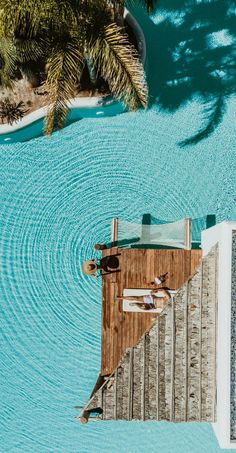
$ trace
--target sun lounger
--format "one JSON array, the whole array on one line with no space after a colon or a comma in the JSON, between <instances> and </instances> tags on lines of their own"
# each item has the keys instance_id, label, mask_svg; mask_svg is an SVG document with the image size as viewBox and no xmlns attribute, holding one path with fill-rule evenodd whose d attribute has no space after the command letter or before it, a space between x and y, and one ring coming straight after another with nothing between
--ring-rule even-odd
<instances>
[{"instance_id":1,"label":"sun lounger","mask_svg":"<svg viewBox=\"0 0 236 453\"><path fill-rule=\"evenodd\" d=\"M163 309L162 308L158 308L152 309L146 311L142 309L137 306L131 305L132 302L136 302L128 299L125 299L125 296L143 296L148 295L150 294L152 290L150 289L135 289L127 288L123 290L123 297L124 295L123 304L123 311L128 312L150 313L152 313L160 314L161 313ZM169 291L172 297L173 297L176 292L177 291ZM166 294L159 292L160 297L162 297Z\"/></svg>"}]
</instances>

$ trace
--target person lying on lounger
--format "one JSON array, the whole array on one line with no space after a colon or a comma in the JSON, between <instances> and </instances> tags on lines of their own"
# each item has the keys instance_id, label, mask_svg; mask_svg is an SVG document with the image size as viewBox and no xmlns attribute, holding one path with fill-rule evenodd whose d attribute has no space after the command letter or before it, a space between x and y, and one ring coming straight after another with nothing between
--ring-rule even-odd
<instances>
[{"instance_id":1,"label":"person lying on lounger","mask_svg":"<svg viewBox=\"0 0 236 453\"><path fill-rule=\"evenodd\" d=\"M150 310L159 308L163 309L166 304L171 297L171 295L169 291L163 288L159 288L151 291L150 294L141 296L121 296L123 297L118 296L116 300L125 300L134 301L130 303L130 305L135 306L146 311L146 310ZM164 294L164 296L160 296L160 293Z\"/></svg>"},{"instance_id":2,"label":"person lying on lounger","mask_svg":"<svg viewBox=\"0 0 236 453\"><path fill-rule=\"evenodd\" d=\"M146 311L157 309L156 305L154 303L138 302L132 302L128 305L136 307L141 310Z\"/></svg>"}]
</instances>

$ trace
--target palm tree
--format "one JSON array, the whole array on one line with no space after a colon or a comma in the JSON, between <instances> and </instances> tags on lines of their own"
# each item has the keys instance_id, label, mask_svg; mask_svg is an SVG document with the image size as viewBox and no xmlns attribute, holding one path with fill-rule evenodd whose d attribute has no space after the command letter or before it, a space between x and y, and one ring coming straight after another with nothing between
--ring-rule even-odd
<instances>
[{"instance_id":1,"label":"palm tree","mask_svg":"<svg viewBox=\"0 0 236 453\"><path fill-rule=\"evenodd\" d=\"M44 85L48 95L49 110L46 119L45 130L48 135L54 130L62 127L67 114L69 101L75 96L75 90L79 83L85 66L92 70L108 84L110 90L116 99L122 100L129 110L136 110L141 106L146 107L148 100L147 87L145 81L144 70L134 46L129 42L129 38L119 20L120 15L125 5L125 1L104 0L52 0L1 0L0 15L0 32L8 45L4 52L0 46L0 55L4 62L5 79L8 71L11 80L12 67L22 70L39 64L45 68L46 78ZM145 1L146 7L150 7L153 2ZM0 67L1 80L3 81L3 71ZM14 51L9 52L10 46Z\"/></svg>"}]
</instances>

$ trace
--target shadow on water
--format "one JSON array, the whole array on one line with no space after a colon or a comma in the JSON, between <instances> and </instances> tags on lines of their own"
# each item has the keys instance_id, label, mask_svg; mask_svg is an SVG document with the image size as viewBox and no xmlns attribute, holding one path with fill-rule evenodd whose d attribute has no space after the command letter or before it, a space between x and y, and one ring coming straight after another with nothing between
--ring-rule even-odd
<instances>
[{"instance_id":1,"label":"shadow on water","mask_svg":"<svg viewBox=\"0 0 236 453\"><path fill-rule=\"evenodd\" d=\"M179 146L184 146L197 143L210 135L220 123L225 113L228 97L236 93L236 9L235 0L204 0L200 1L172 0L157 0L155 14L152 21L143 9L139 8L136 15L141 22L146 38L148 61L148 81L150 93L150 104L157 103L160 109L169 112L174 112L189 101L200 100L203 106L203 116L202 125L195 135L181 142Z\"/></svg>"}]
</instances>

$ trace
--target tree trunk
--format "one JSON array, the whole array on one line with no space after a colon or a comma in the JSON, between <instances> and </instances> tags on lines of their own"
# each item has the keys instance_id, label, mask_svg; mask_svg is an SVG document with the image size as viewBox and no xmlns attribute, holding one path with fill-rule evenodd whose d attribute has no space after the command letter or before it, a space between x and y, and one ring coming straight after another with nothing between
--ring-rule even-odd
<instances>
[{"instance_id":1,"label":"tree trunk","mask_svg":"<svg viewBox=\"0 0 236 453\"><path fill-rule=\"evenodd\" d=\"M124 1L120 1L112 0L108 2L110 6L113 11L114 15L114 20L118 25L123 26L124 24L123 16L124 14Z\"/></svg>"},{"instance_id":2,"label":"tree trunk","mask_svg":"<svg viewBox=\"0 0 236 453\"><path fill-rule=\"evenodd\" d=\"M86 64L87 66L90 79L92 85L95 86L96 86L98 77L97 74L97 72L93 64L93 63L89 57L89 56L86 52L84 56L85 58Z\"/></svg>"}]
</instances>

